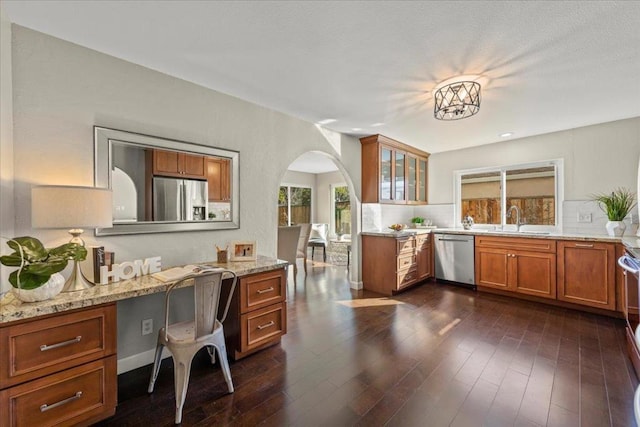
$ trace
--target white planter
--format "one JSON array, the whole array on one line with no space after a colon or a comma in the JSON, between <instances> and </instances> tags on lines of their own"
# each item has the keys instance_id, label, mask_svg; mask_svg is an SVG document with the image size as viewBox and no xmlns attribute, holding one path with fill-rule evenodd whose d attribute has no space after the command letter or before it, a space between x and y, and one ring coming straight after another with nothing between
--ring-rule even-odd
<instances>
[{"instance_id":1,"label":"white planter","mask_svg":"<svg viewBox=\"0 0 640 427\"><path fill-rule=\"evenodd\" d=\"M64 286L65 280L63 276L58 273L54 273L46 283L36 289L26 290L12 287L11 290L17 299L24 302L33 302L44 301L52 298L59 294Z\"/></svg>"},{"instance_id":2,"label":"white planter","mask_svg":"<svg viewBox=\"0 0 640 427\"><path fill-rule=\"evenodd\" d=\"M623 221L608 221L605 227L609 236L614 237L621 237L624 233L626 226Z\"/></svg>"}]
</instances>

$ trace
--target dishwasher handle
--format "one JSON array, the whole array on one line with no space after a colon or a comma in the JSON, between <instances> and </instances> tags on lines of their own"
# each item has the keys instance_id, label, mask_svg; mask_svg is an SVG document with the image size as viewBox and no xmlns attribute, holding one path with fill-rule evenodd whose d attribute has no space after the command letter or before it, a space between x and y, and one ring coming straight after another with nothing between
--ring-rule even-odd
<instances>
[{"instance_id":1,"label":"dishwasher handle","mask_svg":"<svg viewBox=\"0 0 640 427\"><path fill-rule=\"evenodd\" d=\"M445 238L439 237L438 239L439 241L454 242L471 242L474 241L470 239L452 238Z\"/></svg>"},{"instance_id":2,"label":"dishwasher handle","mask_svg":"<svg viewBox=\"0 0 640 427\"><path fill-rule=\"evenodd\" d=\"M620 267L629 272L632 274L638 274L639 270L635 261L631 257L627 255L623 255L618 259L618 263Z\"/></svg>"}]
</instances>

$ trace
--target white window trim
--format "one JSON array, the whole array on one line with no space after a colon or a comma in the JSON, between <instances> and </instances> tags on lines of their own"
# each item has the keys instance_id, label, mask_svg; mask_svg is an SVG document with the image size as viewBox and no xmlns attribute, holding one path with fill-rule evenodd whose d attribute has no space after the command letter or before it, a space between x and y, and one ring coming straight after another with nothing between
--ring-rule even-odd
<instances>
[{"instance_id":1,"label":"white window trim","mask_svg":"<svg viewBox=\"0 0 640 427\"><path fill-rule=\"evenodd\" d=\"M555 233L561 233L562 231L564 192L564 163L563 159L552 159L550 160L493 167L488 167L460 170L454 171L454 215L453 222L457 228L462 225L460 224L461 212L461 179L462 175L493 172L501 172L501 225L479 224L475 225L479 228L499 229L507 231L515 231L516 225L506 224L506 189L505 180L507 171L517 169L523 169L550 166L554 166L556 171L555 182L555 212L556 226L538 225L523 225L520 229L534 231L541 231Z\"/></svg>"},{"instance_id":2,"label":"white window trim","mask_svg":"<svg viewBox=\"0 0 640 427\"><path fill-rule=\"evenodd\" d=\"M338 187L345 187L349 190L348 184L344 183L331 183L330 186L330 233L332 238L337 237L336 231L335 216L335 189ZM351 196L350 201L351 203Z\"/></svg>"}]
</instances>

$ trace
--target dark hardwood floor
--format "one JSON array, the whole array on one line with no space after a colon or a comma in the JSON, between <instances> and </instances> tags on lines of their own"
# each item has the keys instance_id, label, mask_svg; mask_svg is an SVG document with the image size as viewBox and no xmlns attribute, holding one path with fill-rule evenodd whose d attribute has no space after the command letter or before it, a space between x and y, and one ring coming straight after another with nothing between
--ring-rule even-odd
<instances>
[{"instance_id":1,"label":"dark hardwood floor","mask_svg":"<svg viewBox=\"0 0 640 427\"><path fill-rule=\"evenodd\" d=\"M300 267L296 288L290 279L288 299L288 332L280 344L230 365L236 393L228 394L219 366L210 366L207 356L194 359L182 425L351 426L372 426L634 426L633 394L638 381L626 356L623 324L620 320L486 294L442 284L427 283L392 298L349 290L345 268L309 263L307 278ZM151 365L119 376L117 415L103 422L101 426L170 426L174 419L173 373L170 358L164 362L153 395L146 394Z\"/></svg>"}]
</instances>

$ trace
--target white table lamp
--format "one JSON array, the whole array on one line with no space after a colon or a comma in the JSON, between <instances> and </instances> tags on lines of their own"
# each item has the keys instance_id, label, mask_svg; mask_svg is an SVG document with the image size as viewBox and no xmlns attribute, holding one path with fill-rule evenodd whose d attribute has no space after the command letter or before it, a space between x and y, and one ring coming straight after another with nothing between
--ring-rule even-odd
<instances>
[{"instance_id":1,"label":"white table lamp","mask_svg":"<svg viewBox=\"0 0 640 427\"><path fill-rule=\"evenodd\" d=\"M108 189L90 187L68 186L37 186L32 188L32 228L50 228L54 229L63 228L69 229L69 233L74 237L69 241L84 246L84 242L80 236L84 231L81 227L112 227L112 191ZM81 272L79 262L74 260L74 267L71 275L64 285L63 291L71 291L87 289L94 285L84 278Z\"/></svg>"}]
</instances>

